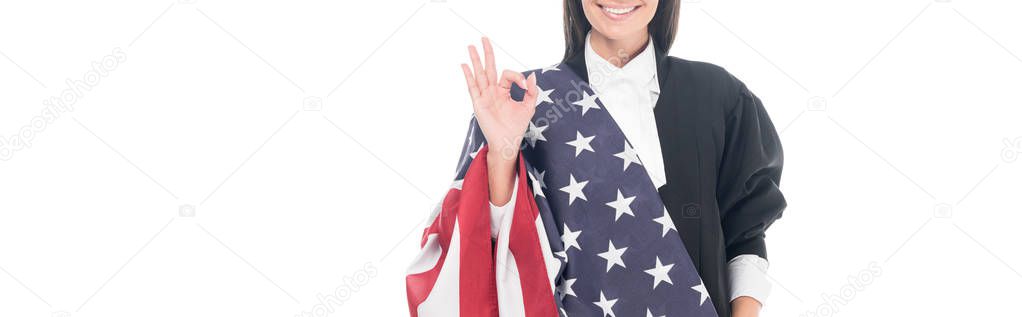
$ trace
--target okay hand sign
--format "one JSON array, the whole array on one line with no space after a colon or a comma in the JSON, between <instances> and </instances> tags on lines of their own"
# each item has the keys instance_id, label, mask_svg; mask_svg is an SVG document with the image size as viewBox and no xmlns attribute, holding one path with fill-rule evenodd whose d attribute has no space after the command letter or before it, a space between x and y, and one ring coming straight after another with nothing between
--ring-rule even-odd
<instances>
[{"instance_id":1,"label":"okay hand sign","mask_svg":"<svg viewBox=\"0 0 1022 317\"><path fill-rule=\"evenodd\" d=\"M475 47L470 45L468 49L472 64L471 68L466 64L461 64L472 102L476 119L485 137L491 153L499 153L502 159L512 160L517 158L518 148L535 112L538 93L535 74L531 74L527 79L521 73L504 69L498 81L492 45L487 37L482 38L485 58L485 67L481 64L479 56ZM512 99L510 95L510 89L513 82L526 90L525 97L519 102Z\"/></svg>"}]
</instances>

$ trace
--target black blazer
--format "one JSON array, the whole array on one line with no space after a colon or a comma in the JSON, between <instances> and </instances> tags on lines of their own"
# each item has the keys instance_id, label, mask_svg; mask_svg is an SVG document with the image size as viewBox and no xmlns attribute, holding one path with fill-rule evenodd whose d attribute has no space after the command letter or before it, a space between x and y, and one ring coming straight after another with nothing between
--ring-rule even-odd
<instances>
[{"instance_id":1,"label":"black blazer","mask_svg":"<svg viewBox=\"0 0 1022 317\"><path fill-rule=\"evenodd\" d=\"M655 47L660 92L654 112L662 150L667 182L658 191L708 291L720 317L730 317L730 310L727 262L740 254L752 254L767 258L763 232L781 215L787 204L779 188L783 157L779 137L760 100L749 91L744 84L722 68L708 63L689 61L666 55L664 50ZM589 81L583 51L567 59L565 63L584 79Z\"/></svg>"}]
</instances>

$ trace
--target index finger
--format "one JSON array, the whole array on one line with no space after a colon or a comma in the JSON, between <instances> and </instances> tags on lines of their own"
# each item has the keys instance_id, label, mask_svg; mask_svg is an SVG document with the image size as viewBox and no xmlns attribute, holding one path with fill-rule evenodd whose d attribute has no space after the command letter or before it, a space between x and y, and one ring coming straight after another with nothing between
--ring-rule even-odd
<instances>
[{"instance_id":1,"label":"index finger","mask_svg":"<svg viewBox=\"0 0 1022 317\"><path fill-rule=\"evenodd\" d=\"M524 96L523 101L527 106L534 108L538 106L537 100L540 90L537 83L536 73L534 72L528 76L526 80L527 84L527 89Z\"/></svg>"}]
</instances>

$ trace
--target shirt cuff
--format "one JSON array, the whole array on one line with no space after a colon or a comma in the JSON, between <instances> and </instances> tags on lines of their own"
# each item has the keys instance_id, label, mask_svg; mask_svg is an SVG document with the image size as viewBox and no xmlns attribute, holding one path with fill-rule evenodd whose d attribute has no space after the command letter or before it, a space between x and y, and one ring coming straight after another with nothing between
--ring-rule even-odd
<instances>
[{"instance_id":1,"label":"shirt cuff","mask_svg":"<svg viewBox=\"0 0 1022 317\"><path fill-rule=\"evenodd\" d=\"M747 296L759 301L761 305L765 303L768 296L771 290L772 284L767 278L766 271L770 264L767 260L756 255L748 254L743 254L735 257L728 262L729 283L731 291L730 296L730 301L742 296Z\"/></svg>"},{"instance_id":2,"label":"shirt cuff","mask_svg":"<svg viewBox=\"0 0 1022 317\"><path fill-rule=\"evenodd\" d=\"M490 211L490 216L491 238L497 238L505 215L509 215L513 214L517 193L518 183L518 179L516 174L511 196L508 202L502 206L497 206L490 202L489 201Z\"/></svg>"}]
</instances>

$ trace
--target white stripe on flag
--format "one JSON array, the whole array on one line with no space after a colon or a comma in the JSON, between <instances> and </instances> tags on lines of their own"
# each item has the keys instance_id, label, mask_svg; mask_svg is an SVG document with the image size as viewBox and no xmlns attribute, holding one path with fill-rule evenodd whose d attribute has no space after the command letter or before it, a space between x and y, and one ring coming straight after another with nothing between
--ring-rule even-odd
<instances>
[{"instance_id":1,"label":"white stripe on flag","mask_svg":"<svg viewBox=\"0 0 1022 317\"><path fill-rule=\"evenodd\" d=\"M550 283L552 291L556 289L556 278L559 273L561 264L562 264L560 260L554 257L542 218L537 215L535 224L543 256L543 260L547 270L548 279ZM551 296L555 296L552 293Z\"/></svg>"},{"instance_id":2,"label":"white stripe on flag","mask_svg":"<svg viewBox=\"0 0 1022 317\"><path fill-rule=\"evenodd\" d=\"M499 313L501 317L525 317L525 308L520 278L516 262L514 257L510 252L506 252L506 257L501 257L497 258L496 266L497 274L503 277L496 280Z\"/></svg>"},{"instance_id":3,"label":"white stripe on flag","mask_svg":"<svg viewBox=\"0 0 1022 317\"><path fill-rule=\"evenodd\" d=\"M498 299L498 308L501 317L525 317L524 300L521 287L521 283L516 261L510 251L509 246L509 240L511 232L511 225L514 218L513 214L508 214L501 218L497 240L495 247L495 274Z\"/></svg>"},{"instance_id":4,"label":"white stripe on flag","mask_svg":"<svg viewBox=\"0 0 1022 317\"><path fill-rule=\"evenodd\" d=\"M427 240L421 249L420 252L407 270L406 275L418 274L434 268L440 259L442 252L442 248L439 244L439 234L434 233L427 236Z\"/></svg>"}]
</instances>

